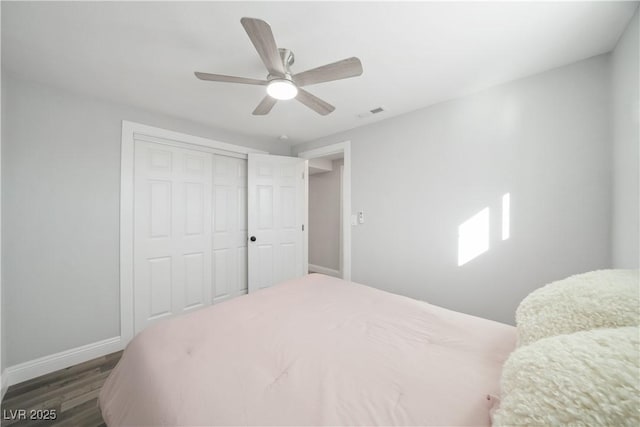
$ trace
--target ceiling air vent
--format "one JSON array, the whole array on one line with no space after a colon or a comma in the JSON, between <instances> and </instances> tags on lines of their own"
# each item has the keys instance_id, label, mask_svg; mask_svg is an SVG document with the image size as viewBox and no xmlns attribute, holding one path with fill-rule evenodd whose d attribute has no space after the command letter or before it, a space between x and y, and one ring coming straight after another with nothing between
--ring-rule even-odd
<instances>
[{"instance_id":1,"label":"ceiling air vent","mask_svg":"<svg viewBox=\"0 0 640 427\"><path fill-rule=\"evenodd\" d=\"M365 118L387 111L381 106L374 108L366 112L362 113L357 116L360 118Z\"/></svg>"}]
</instances>

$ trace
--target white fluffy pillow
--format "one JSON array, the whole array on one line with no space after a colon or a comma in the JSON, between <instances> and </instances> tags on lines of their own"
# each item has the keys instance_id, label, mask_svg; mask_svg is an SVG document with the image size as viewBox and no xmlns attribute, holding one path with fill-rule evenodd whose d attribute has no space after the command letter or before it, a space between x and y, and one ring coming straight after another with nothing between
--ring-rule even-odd
<instances>
[{"instance_id":1,"label":"white fluffy pillow","mask_svg":"<svg viewBox=\"0 0 640 427\"><path fill-rule=\"evenodd\" d=\"M572 276L566 279L554 282L532 292L520 304L516 312L516 319L518 339L518 345L524 345L545 337L598 328L609 328L640 325L640 282L638 270L600 270Z\"/></svg>"},{"instance_id":2,"label":"white fluffy pillow","mask_svg":"<svg viewBox=\"0 0 640 427\"><path fill-rule=\"evenodd\" d=\"M501 380L502 394L500 406L493 415L494 426L635 426L640 425L639 330L638 326L612 329L600 329L546 338L518 349L511 354L504 367Z\"/></svg>"}]
</instances>

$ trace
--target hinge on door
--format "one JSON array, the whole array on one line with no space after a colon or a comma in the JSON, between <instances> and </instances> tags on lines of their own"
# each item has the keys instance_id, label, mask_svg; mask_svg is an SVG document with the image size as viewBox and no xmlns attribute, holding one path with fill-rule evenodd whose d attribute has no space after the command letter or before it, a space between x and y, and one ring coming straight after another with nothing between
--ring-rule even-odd
<instances>
[{"instance_id":1,"label":"hinge on door","mask_svg":"<svg viewBox=\"0 0 640 427\"><path fill-rule=\"evenodd\" d=\"M304 180L304 172L302 172L301 177L302 180Z\"/></svg>"},{"instance_id":2,"label":"hinge on door","mask_svg":"<svg viewBox=\"0 0 640 427\"><path fill-rule=\"evenodd\" d=\"M302 231L304 231L304 224L302 224Z\"/></svg>"}]
</instances>

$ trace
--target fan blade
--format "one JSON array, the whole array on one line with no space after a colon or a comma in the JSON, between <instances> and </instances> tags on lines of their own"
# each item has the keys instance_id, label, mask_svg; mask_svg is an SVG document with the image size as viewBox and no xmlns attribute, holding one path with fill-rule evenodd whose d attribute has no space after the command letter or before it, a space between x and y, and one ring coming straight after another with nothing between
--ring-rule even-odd
<instances>
[{"instance_id":1,"label":"fan blade","mask_svg":"<svg viewBox=\"0 0 640 427\"><path fill-rule=\"evenodd\" d=\"M284 76L285 72L284 66L272 33L271 28L265 21L253 18L243 17L240 21L270 74L280 76Z\"/></svg>"},{"instance_id":2,"label":"fan blade","mask_svg":"<svg viewBox=\"0 0 640 427\"><path fill-rule=\"evenodd\" d=\"M299 87L296 99L311 109L322 115L326 115L330 113L335 110L335 107L306 91L300 88Z\"/></svg>"},{"instance_id":3,"label":"fan blade","mask_svg":"<svg viewBox=\"0 0 640 427\"><path fill-rule=\"evenodd\" d=\"M296 85L300 87L319 83L343 79L358 76L363 73L363 69L360 60L355 57L349 58L299 73L293 76Z\"/></svg>"},{"instance_id":4,"label":"fan blade","mask_svg":"<svg viewBox=\"0 0 640 427\"><path fill-rule=\"evenodd\" d=\"M269 81L240 77L223 75L206 73L198 72L194 72L195 76L199 79L203 80L212 81L247 84L256 85L266 85Z\"/></svg>"},{"instance_id":5,"label":"fan blade","mask_svg":"<svg viewBox=\"0 0 640 427\"><path fill-rule=\"evenodd\" d=\"M268 114L276 103L277 101L276 99L271 97L272 96L267 95L258 105L255 109L252 114L255 115L264 115Z\"/></svg>"}]
</instances>

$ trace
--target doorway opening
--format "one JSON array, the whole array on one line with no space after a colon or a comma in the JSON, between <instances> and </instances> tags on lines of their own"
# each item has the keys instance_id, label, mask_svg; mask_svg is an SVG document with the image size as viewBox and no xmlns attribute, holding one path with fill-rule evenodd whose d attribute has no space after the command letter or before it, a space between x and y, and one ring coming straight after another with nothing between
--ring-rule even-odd
<instances>
[{"instance_id":1,"label":"doorway opening","mask_svg":"<svg viewBox=\"0 0 640 427\"><path fill-rule=\"evenodd\" d=\"M315 272L342 278L346 280L351 280L351 174L350 143L349 141L298 153L299 157L309 160L309 185L307 197L308 211L308 229L307 240L309 267L309 272Z\"/></svg>"}]
</instances>

